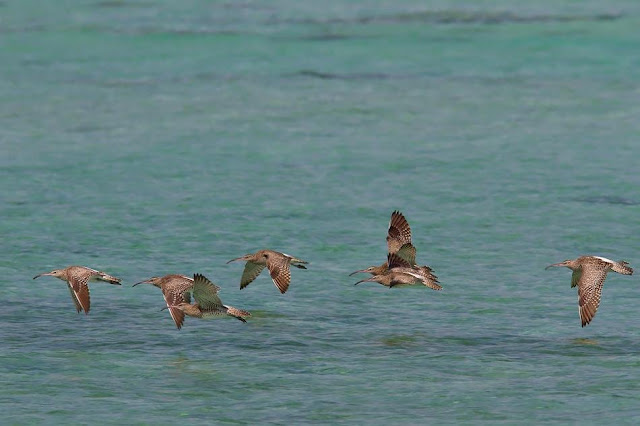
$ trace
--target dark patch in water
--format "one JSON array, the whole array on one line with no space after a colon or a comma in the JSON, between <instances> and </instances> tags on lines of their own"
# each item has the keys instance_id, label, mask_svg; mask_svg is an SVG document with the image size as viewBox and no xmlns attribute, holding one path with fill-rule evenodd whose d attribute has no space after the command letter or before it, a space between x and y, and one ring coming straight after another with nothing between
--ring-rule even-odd
<instances>
[{"instance_id":1,"label":"dark patch in water","mask_svg":"<svg viewBox=\"0 0 640 426\"><path fill-rule=\"evenodd\" d=\"M449 24L486 24L490 25L510 23L530 23L594 21L608 21L620 19L623 15L619 13L606 13L591 15L520 15L510 12L480 12L455 10L447 11L427 11L386 15L356 17L351 19L335 18L324 20L309 19L295 20L287 20L286 22L309 24L317 24L336 23L343 24L356 23L360 24L379 23L411 23L415 22L422 23ZM276 20L270 20L270 23L280 23Z\"/></svg>"},{"instance_id":2,"label":"dark patch in water","mask_svg":"<svg viewBox=\"0 0 640 426\"><path fill-rule=\"evenodd\" d=\"M300 37L301 40L312 41L329 41L344 40L356 38L355 37L343 34L319 34L321 35L316 35L304 36Z\"/></svg>"},{"instance_id":3,"label":"dark patch in water","mask_svg":"<svg viewBox=\"0 0 640 426\"><path fill-rule=\"evenodd\" d=\"M445 11L441 12L423 12L394 15L387 19L392 22L431 22L448 24L471 23L491 24L541 22L561 22L613 20L621 18L619 14L601 14L588 16L554 15L540 15L522 16L509 12L472 12L470 13L458 11Z\"/></svg>"},{"instance_id":4,"label":"dark patch in water","mask_svg":"<svg viewBox=\"0 0 640 426\"><path fill-rule=\"evenodd\" d=\"M68 127L66 130L71 133L89 133L105 131L110 129L109 127L97 125L86 125L80 124L82 125L71 126L73 127Z\"/></svg>"},{"instance_id":5,"label":"dark patch in water","mask_svg":"<svg viewBox=\"0 0 640 426\"><path fill-rule=\"evenodd\" d=\"M640 202L622 197L612 196L594 196L590 197L576 199L576 201L588 203L601 204L627 205L629 206L638 205L640 204Z\"/></svg>"},{"instance_id":6,"label":"dark patch in water","mask_svg":"<svg viewBox=\"0 0 640 426\"><path fill-rule=\"evenodd\" d=\"M113 8L136 7L146 7L151 6L151 3L141 2L135 2L120 0L103 0L95 3L94 6L101 8Z\"/></svg>"},{"instance_id":7,"label":"dark patch in water","mask_svg":"<svg viewBox=\"0 0 640 426\"><path fill-rule=\"evenodd\" d=\"M329 80L335 79L338 80L378 80L401 79L409 78L412 76L399 74L397 75L381 73L360 73L342 74L323 72L311 70L302 70L292 74L295 76L301 76Z\"/></svg>"},{"instance_id":8,"label":"dark patch in water","mask_svg":"<svg viewBox=\"0 0 640 426\"><path fill-rule=\"evenodd\" d=\"M417 340L417 336L407 335L396 335L388 337L381 339L381 343L386 346L393 347L401 347L412 346L416 344Z\"/></svg>"},{"instance_id":9,"label":"dark patch in water","mask_svg":"<svg viewBox=\"0 0 640 426\"><path fill-rule=\"evenodd\" d=\"M95 82L97 84L104 87L122 87L141 86L157 85L160 82L148 79L116 79L112 80L105 81Z\"/></svg>"}]
</instances>

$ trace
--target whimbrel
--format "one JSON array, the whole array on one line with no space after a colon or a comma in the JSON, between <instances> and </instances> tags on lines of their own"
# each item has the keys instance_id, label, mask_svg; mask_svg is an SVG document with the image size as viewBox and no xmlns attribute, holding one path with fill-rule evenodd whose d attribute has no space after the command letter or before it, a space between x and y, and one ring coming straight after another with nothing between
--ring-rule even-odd
<instances>
[{"instance_id":1,"label":"whimbrel","mask_svg":"<svg viewBox=\"0 0 640 426\"><path fill-rule=\"evenodd\" d=\"M553 267L566 267L572 270L571 287L578 286L578 293L579 315L581 319L582 327L590 323L594 317L599 306L603 286L607 273L611 271L626 275L632 275L633 269L628 266L628 262L622 261L616 262L606 258L597 256L582 256L576 259L565 261L547 266L546 269Z\"/></svg>"},{"instance_id":2,"label":"whimbrel","mask_svg":"<svg viewBox=\"0 0 640 426\"><path fill-rule=\"evenodd\" d=\"M290 265L303 269L307 268L302 264L309 264L307 262L286 254L271 250L259 250L258 252L247 254L241 257L230 260L226 263L237 261L247 261L241 278L240 289L244 288L248 285L261 273L265 266L267 267L274 283L283 295L287 290L290 282Z\"/></svg>"},{"instance_id":3,"label":"whimbrel","mask_svg":"<svg viewBox=\"0 0 640 426\"><path fill-rule=\"evenodd\" d=\"M421 284L434 290L441 290L442 288L438 283L437 277L433 275L429 267L425 267L410 266L408 262L397 255L397 253L388 253L388 263L390 266L384 273L375 275L369 278L357 282L355 285L364 282L377 282L390 288L417 285Z\"/></svg>"},{"instance_id":4,"label":"whimbrel","mask_svg":"<svg viewBox=\"0 0 640 426\"><path fill-rule=\"evenodd\" d=\"M416 264L416 250L411 241L411 230L407 220L401 212L396 210L391 213L386 240L387 242L388 253L395 253L401 258L405 260L412 266ZM356 271L350 274L350 276L360 272L365 272L374 275L382 275L388 268L388 263L386 262L378 266L371 266L365 269Z\"/></svg>"},{"instance_id":5,"label":"whimbrel","mask_svg":"<svg viewBox=\"0 0 640 426\"><path fill-rule=\"evenodd\" d=\"M182 327L184 320L184 312L176 307L176 306L183 302L190 303L191 299L190 294L193 290L194 280L190 277L184 275L174 274L170 274L160 277L153 277L135 284L133 286L144 283L149 283L161 289L169 312L178 329Z\"/></svg>"},{"instance_id":6,"label":"whimbrel","mask_svg":"<svg viewBox=\"0 0 640 426\"><path fill-rule=\"evenodd\" d=\"M173 306L180 310L186 315L199 318L223 317L227 316L236 318L243 322L247 321L243 318L251 316L249 312L229 306L223 304L217 293L221 289L204 276L200 274L194 274L193 295L196 303L192 304L183 302Z\"/></svg>"},{"instance_id":7,"label":"whimbrel","mask_svg":"<svg viewBox=\"0 0 640 426\"><path fill-rule=\"evenodd\" d=\"M102 281L116 285L120 285L120 279L94 269L82 266L70 266L63 269L57 269L50 272L36 275L33 279L43 276L53 276L67 282L70 293L78 314L83 310L88 315L90 308L90 294L88 284L89 281Z\"/></svg>"}]
</instances>

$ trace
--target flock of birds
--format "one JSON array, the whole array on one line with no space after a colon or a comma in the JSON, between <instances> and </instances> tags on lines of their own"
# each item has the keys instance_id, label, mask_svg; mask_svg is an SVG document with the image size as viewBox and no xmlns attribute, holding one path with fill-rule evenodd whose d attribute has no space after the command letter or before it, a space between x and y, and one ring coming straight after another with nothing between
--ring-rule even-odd
<instances>
[{"instance_id":1,"label":"flock of birds","mask_svg":"<svg viewBox=\"0 0 640 426\"><path fill-rule=\"evenodd\" d=\"M252 315L247 311L223 304L218 294L220 288L200 273L192 277L176 274L159 277L153 277L135 284L149 283L161 289L168 310L178 329L183 326L185 315L198 318L232 317L244 322ZM443 289L430 266L416 264L416 250L411 241L411 229L403 214L395 210L391 215L387 235L387 261L379 266L373 266L351 273L370 273L371 277L354 283L375 282L387 287L423 286L436 290ZM571 287L578 287L579 316L583 327L591 322L599 306L603 286L607 273L611 271L630 276L634 270L624 261L615 261L599 256L582 256L576 259L549 265L546 269L553 267L566 267L572 270ZM307 262L287 254L271 250L261 250L231 260L227 262L246 261L240 284L241 290L254 281L266 266L275 285L283 295L287 290L291 279L290 265L304 270ZM117 285L121 285L121 279L91 268L80 266L71 266L36 275L33 279L43 276L53 276L66 281L78 314L83 310L88 315L90 308L89 281L101 281ZM192 295L195 303L191 303Z\"/></svg>"}]
</instances>

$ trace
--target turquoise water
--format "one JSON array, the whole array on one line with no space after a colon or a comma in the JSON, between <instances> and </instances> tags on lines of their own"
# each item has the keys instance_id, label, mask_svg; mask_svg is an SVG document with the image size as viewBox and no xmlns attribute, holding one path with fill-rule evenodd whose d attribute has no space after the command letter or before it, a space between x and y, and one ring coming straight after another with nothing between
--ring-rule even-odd
<instances>
[{"instance_id":1,"label":"turquoise water","mask_svg":"<svg viewBox=\"0 0 640 426\"><path fill-rule=\"evenodd\" d=\"M0 1L0 293L5 302L0 314L0 405L3 423L280 424L554 423L637 424L640 420L640 295L636 276L608 275L599 312L590 326L581 328L568 269L544 271L546 265L588 253L627 261L639 269L640 225L640 6L634 1L543 1L528 5L505 1L325 1L321 2L95 1L40 2ZM445 290L389 289L371 283L354 287L349 272L384 261L386 225L393 209L401 209L411 224L419 262L433 266ZM176 331L158 288L130 285L154 275L203 273L222 287L223 302L253 312L250 322L186 320L184 329ZM243 291L238 290L243 265L224 262L260 248L275 248L309 261L309 270L293 269L290 290L281 296L265 273ZM91 266L122 278L123 287L91 283L92 314L76 315L64 282L35 274L74 264Z\"/></svg>"}]
</instances>

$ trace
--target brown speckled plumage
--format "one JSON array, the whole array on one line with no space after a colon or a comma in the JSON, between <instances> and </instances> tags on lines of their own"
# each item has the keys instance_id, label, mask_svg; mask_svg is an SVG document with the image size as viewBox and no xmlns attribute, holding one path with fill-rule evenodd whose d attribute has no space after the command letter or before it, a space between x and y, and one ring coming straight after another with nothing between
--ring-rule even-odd
<instances>
[{"instance_id":1,"label":"brown speckled plumage","mask_svg":"<svg viewBox=\"0 0 640 426\"><path fill-rule=\"evenodd\" d=\"M120 279L94 269L82 266L70 266L63 269L57 269L50 272L36 275L33 279L43 276L53 276L67 282L70 293L78 313L84 310L85 314L88 314L90 310L90 294L88 284L89 281L102 281L116 285L120 285Z\"/></svg>"},{"instance_id":2,"label":"brown speckled plumage","mask_svg":"<svg viewBox=\"0 0 640 426\"><path fill-rule=\"evenodd\" d=\"M193 286L194 282L192 278L184 275L176 274L170 274L160 277L154 277L134 284L134 286L144 283L149 283L161 289L167 308L178 329L182 327L184 320L184 312L174 306L184 302L189 303L191 299L190 294L193 290Z\"/></svg>"},{"instance_id":3,"label":"brown speckled plumage","mask_svg":"<svg viewBox=\"0 0 640 426\"><path fill-rule=\"evenodd\" d=\"M258 252L247 254L241 257L229 261L226 263L243 260L247 262L244 269L240 284L240 288L242 289L249 285L262 271L266 266L275 285L282 294L286 292L289 286L291 277L290 272L290 264L301 269L307 269L303 264L309 263L307 262L283 253L271 250L259 250Z\"/></svg>"},{"instance_id":4,"label":"brown speckled plumage","mask_svg":"<svg viewBox=\"0 0 640 426\"><path fill-rule=\"evenodd\" d=\"M394 253L388 253L388 263L390 266L384 273L375 275L367 279L359 281L355 285L364 282L376 282L390 288L395 287L400 287L416 285L423 285L434 290L441 290L442 288L439 284L436 276L431 273L429 267L422 267L410 266L408 262L398 256Z\"/></svg>"},{"instance_id":5,"label":"brown speckled plumage","mask_svg":"<svg viewBox=\"0 0 640 426\"><path fill-rule=\"evenodd\" d=\"M378 266L371 266L365 269L356 271L350 274L350 276L360 272L369 273L375 277L384 281L390 281L387 285L391 287L395 286L393 279L400 280L409 281L417 275L424 278L424 284L437 290L441 289L437 278L430 267L426 266L420 266L416 264L416 248L412 245L411 238L411 229L404 215L396 209L391 215L386 239L387 241L388 255L395 255L396 262L403 261L402 267L407 268L402 272L408 276L396 275L401 272L397 269L394 274L386 275L387 271L390 269L388 261Z\"/></svg>"},{"instance_id":6,"label":"brown speckled plumage","mask_svg":"<svg viewBox=\"0 0 640 426\"><path fill-rule=\"evenodd\" d=\"M597 256L582 256L573 260L568 260L555 264L549 265L546 269L553 267L566 267L572 270L571 287L578 287L578 294L579 314L582 326L583 327L590 323L595 316L600 303L603 285L608 272L611 271L626 275L632 275L633 269L629 267L627 262L623 261L616 262L609 259Z\"/></svg>"},{"instance_id":7,"label":"brown speckled plumage","mask_svg":"<svg viewBox=\"0 0 640 426\"><path fill-rule=\"evenodd\" d=\"M175 306L187 315L199 318L226 317L233 317L243 322L247 321L243 318L251 316L249 312L229 306L223 304L217 293L221 289L204 276L200 274L194 274L194 280L193 293L196 303L192 304L185 303L181 303Z\"/></svg>"},{"instance_id":8,"label":"brown speckled plumage","mask_svg":"<svg viewBox=\"0 0 640 426\"><path fill-rule=\"evenodd\" d=\"M388 253L397 253L401 248L407 244L411 245L411 230L408 222L401 212L397 211L392 212L388 228L388 231L386 239L387 241ZM410 263L415 264L415 256L413 260L404 258Z\"/></svg>"}]
</instances>

